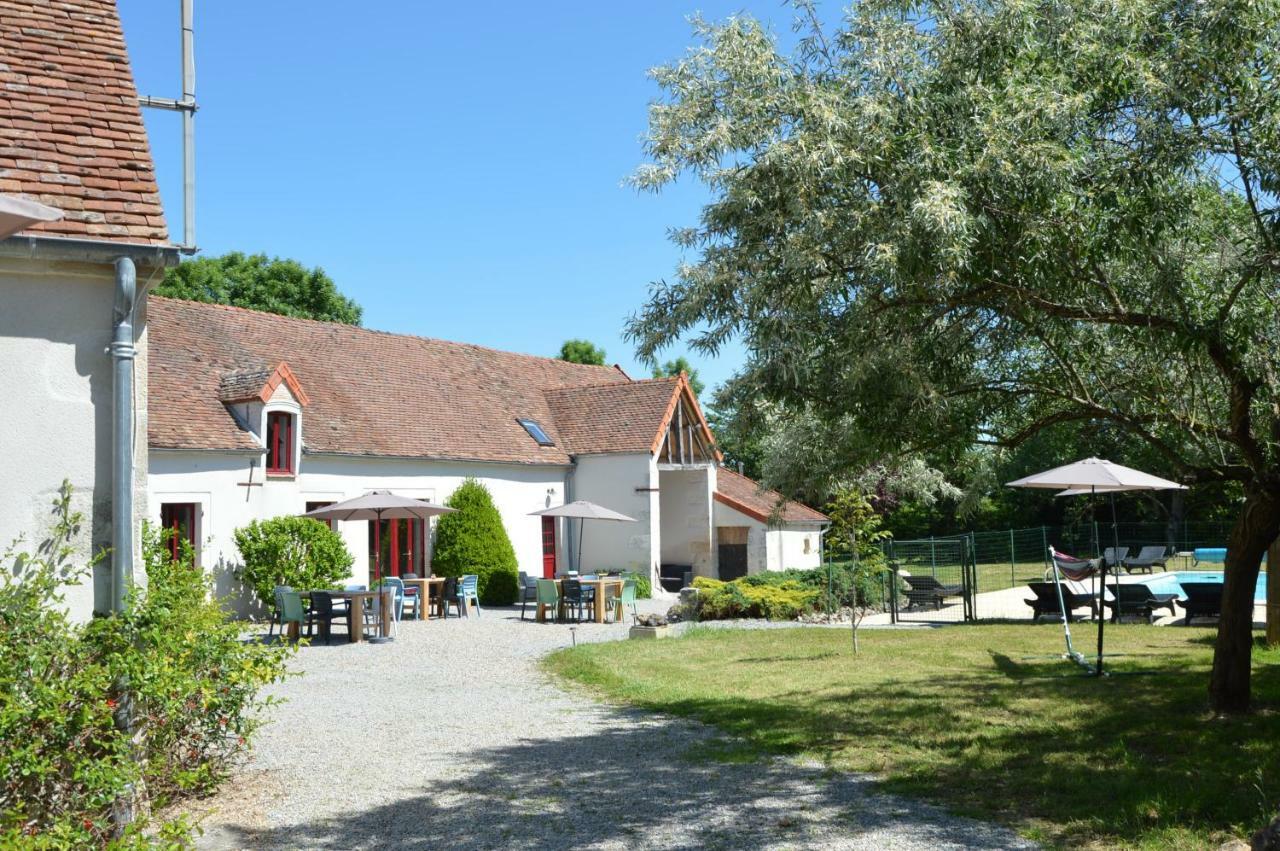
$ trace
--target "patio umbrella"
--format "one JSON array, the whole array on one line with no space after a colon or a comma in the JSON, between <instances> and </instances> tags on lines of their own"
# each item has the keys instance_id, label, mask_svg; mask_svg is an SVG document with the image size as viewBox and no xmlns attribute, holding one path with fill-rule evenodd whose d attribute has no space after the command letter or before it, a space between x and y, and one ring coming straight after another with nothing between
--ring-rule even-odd
<instances>
[{"instance_id":1,"label":"patio umbrella","mask_svg":"<svg viewBox=\"0 0 1280 851\"><path fill-rule=\"evenodd\" d=\"M1119 549L1115 510L1114 494L1119 491L1185 489L1183 485L1105 460L1096 458L1089 458L1006 483L1010 487L1048 489L1063 491L1058 495L1067 495L1087 493L1094 497L1100 491L1111 495L1113 542L1115 549ZM1106 619L1100 611L1098 619L1097 661L1093 671L1096 676L1103 675L1104 625ZM1107 561L1101 558L1102 595L1106 593ZM1063 609L1064 628L1070 653L1070 638L1067 614ZM1058 586L1060 607L1062 606L1060 582L1055 561L1055 582Z\"/></svg>"},{"instance_id":2,"label":"patio umbrella","mask_svg":"<svg viewBox=\"0 0 1280 851\"><path fill-rule=\"evenodd\" d=\"M385 490L375 490L364 495L306 512L302 516L324 521L372 520L379 521L386 519L416 519L425 520L431 517L453 512L457 510L416 499L397 495ZM381 549L378 546L375 557L375 575L381 577L380 565Z\"/></svg>"},{"instance_id":3,"label":"patio umbrella","mask_svg":"<svg viewBox=\"0 0 1280 851\"><path fill-rule=\"evenodd\" d=\"M579 520L579 530L578 563L580 568L582 546L583 520L597 520L619 522L637 522L635 519L599 505L585 500L579 500L559 506L529 513L535 516L563 517Z\"/></svg>"}]
</instances>

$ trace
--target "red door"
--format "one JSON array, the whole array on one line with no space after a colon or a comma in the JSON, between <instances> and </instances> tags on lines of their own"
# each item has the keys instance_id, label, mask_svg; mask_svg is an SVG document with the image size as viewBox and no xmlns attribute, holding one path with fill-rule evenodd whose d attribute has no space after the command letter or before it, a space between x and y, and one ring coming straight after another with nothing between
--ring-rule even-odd
<instances>
[{"instance_id":1,"label":"red door","mask_svg":"<svg viewBox=\"0 0 1280 851\"><path fill-rule=\"evenodd\" d=\"M552 579L556 577L556 522L554 517L542 517L543 570L543 578Z\"/></svg>"}]
</instances>

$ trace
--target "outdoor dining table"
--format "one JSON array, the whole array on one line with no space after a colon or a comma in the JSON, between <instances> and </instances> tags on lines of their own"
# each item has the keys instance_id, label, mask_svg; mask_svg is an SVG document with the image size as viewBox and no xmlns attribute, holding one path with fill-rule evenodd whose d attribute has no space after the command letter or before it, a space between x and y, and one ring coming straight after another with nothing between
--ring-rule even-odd
<instances>
[{"instance_id":1,"label":"outdoor dining table","mask_svg":"<svg viewBox=\"0 0 1280 851\"><path fill-rule=\"evenodd\" d=\"M406 587L412 586L417 588L420 602L419 617L424 619L429 618L429 604L432 597L442 597L446 578L432 576L419 578L401 578ZM441 598L439 610L442 617L446 611Z\"/></svg>"},{"instance_id":2,"label":"outdoor dining table","mask_svg":"<svg viewBox=\"0 0 1280 851\"><path fill-rule=\"evenodd\" d=\"M605 623L607 589L616 588L615 598L620 599L624 580L620 577L611 577L580 578L579 581L584 588L590 587L595 589L593 619L595 623ZM536 617L537 622L545 622L546 605L540 603L537 608ZM554 580L558 587L562 589L563 577L559 577ZM563 596L561 596L561 606L563 609ZM619 603L619 612L621 607Z\"/></svg>"},{"instance_id":3,"label":"outdoor dining table","mask_svg":"<svg viewBox=\"0 0 1280 851\"><path fill-rule=\"evenodd\" d=\"M332 598L348 600L350 608L350 622L351 626L349 639L353 644L363 640L363 609L366 601L373 601L381 591L375 590L354 590L328 591ZM381 630L380 634L385 637L390 635L392 611L390 606L380 606Z\"/></svg>"}]
</instances>

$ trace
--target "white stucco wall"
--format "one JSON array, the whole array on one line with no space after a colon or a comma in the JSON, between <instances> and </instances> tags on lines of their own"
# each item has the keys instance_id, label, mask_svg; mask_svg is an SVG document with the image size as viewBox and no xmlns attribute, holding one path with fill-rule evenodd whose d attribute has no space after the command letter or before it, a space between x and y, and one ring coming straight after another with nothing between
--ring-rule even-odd
<instances>
[{"instance_id":1,"label":"white stucco wall","mask_svg":"<svg viewBox=\"0 0 1280 851\"><path fill-rule=\"evenodd\" d=\"M783 529L770 529L767 534L768 570L803 569L818 568L821 564L821 550L819 536L819 527L810 527L796 526ZM809 552L805 552L806 540L808 544Z\"/></svg>"},{"instance_id":2,"label":"white stucco wall","mask_svg":"<svg viewBox=\"0 0 1280 851\"><path fill-rule=\"evenodd\" d=\"M646 453L579 456L572 477L570 499L588 500L636 519L635 523L601 521L586 521L582 528L582 570L606 569L647 570L655 579L661 544L659 505L659 475L653 459ZM565 543L576 553L578 545L578 521L569 524L572 540Z\"/></svg>"},{"instance_id":3,"label":"white stucco wall","mask_svg":"<svg viewBox=\"0 0 1280 851\"><path fill-rule=\"evenodd\" d=\"M694 469L659 469L659 491L661 554L661 563L692 565L694 576L716 577L716 555L713 545L712 510L712 497L715 488L714 467Z\"/></svg>"},{"instance_id":4,"label":"white stucco wall","mask_svg":"<svg viewBox=\"0 0 1280 851\"><path fill-rule=\"evenodd\" d=\"M766 524L727 505L716 501L712 517L715 526L748 527L748 572L777 571L793 568L810 569L821 566L821 551L820 532L822 527L818 525L793 524L780 528L771 528ZM806 538L809 545L809 553L805 552Z\"/></svg>"},{"instance_id":5,"label":"white stucco wall","mask_svg":"<svg viewBox=\"0 0 1280 851\"><path fill-rule=\"evenodd\" d=\"M3 401L0 445L0 552L21 534L34 546L49 528L52 503L64 478L74 487L73 506L86 517L75 555L77 563L86 563L91 553L110 546L111 519L112 362L106 350L111 339L115 273L110 265L0 258L0 397ZM139 517L145 512L146 454L146 366L145 311L140 309L135 328L140 350L134 362L136 442L135 506ZM88 618L96 605L107 609L110 565L105 559L96 570L98 578L68 589L67 605L76 618Z\"/></svg>"},{"instance_id":6,"label":"white stucco wall","mask_svg":"<svg viewBox=\"0 0 1280 851\"><path fill-rule=\"evenodd\" d=\"M198 558L203 568L213 572L219 593L237 601L241 614L251 613L252 606L233 578L239 555L233 539L234 530L254 520L304 512L307 501L341 501L379 488L404 495L443 503L467 476L475 477L490 489L516 553L519 569L540 576L542 569L541 519L528 513L564 503L564 467L476 464L390 459L303 455L296 477L269 477L261 487L244 487L239 484L248 481L250 460L254 461L253 481L263 482L264 457L224 453L153 450L148 494L153 522L158 522L162 502L194 502L200 506L197 534L200 540ZM340 522L337 526L354 558L352 582L368 582L368 522Z\"/></svg>"}]
</instances>

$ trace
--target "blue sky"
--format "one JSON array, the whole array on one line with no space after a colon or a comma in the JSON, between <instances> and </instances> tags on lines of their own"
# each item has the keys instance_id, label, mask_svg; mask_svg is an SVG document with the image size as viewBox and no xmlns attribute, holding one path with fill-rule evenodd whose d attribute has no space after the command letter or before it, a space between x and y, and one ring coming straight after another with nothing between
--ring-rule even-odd
<instances>
[{"instance_id":1,"label":"blue sky","mask_svg":"<svg viewBox=\"0 0 1280 851\"><path fill-rule=\"evenodd\" d=\"M321 266L364 307L367 327L466 341L511 350L553 355L566 337L590 338L633 375L646 373L620 335L627 316L643 304L650 282L671 274L680 256L666 238L667 228L693 223L704 196L700 186L684 184L659 196L639 194L622 181L640 161L647 103L658 94L645 70L681 55L692 42L687 16L696 11L713 20L747 10L789 37L790 12L775 2L737 4L690 0L629 2L436 4L399 0L365 2L197 0L197 241L206 254L261 251ZM119 0L139 92L171 98L180 94L177 0ZM180 133L177 115L146 110L147 120L171 231L181 233ZM735 346L716 359L690 357L710 387L732 375L743 355Z\"/></svg>"}]
</instances>

